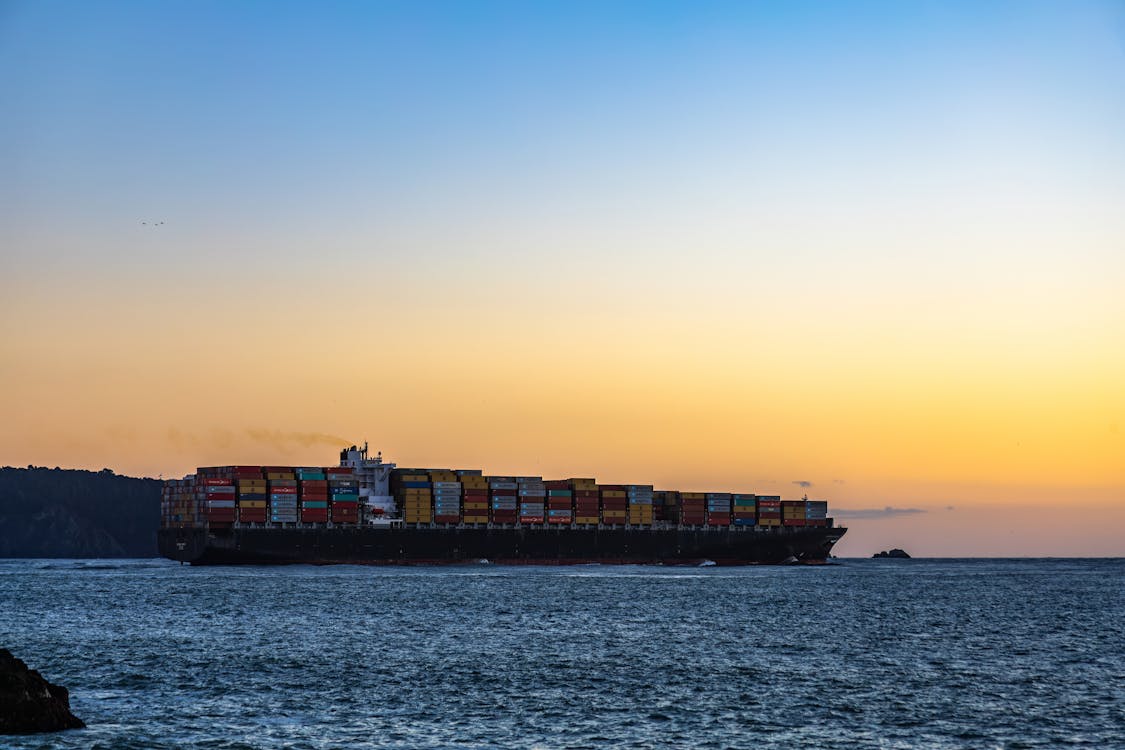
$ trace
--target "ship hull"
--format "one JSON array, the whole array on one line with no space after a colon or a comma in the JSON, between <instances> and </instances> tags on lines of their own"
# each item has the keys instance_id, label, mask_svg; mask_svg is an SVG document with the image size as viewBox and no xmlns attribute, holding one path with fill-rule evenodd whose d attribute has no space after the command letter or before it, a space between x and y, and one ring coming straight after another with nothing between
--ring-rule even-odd
<instances>
[{"instance_id":1,"label":"ship hull","mask_svg":"<svg viewBox=\"0 0 1125 750\"><path fill-rule=\"evenodd\" d=\"M282 564L451 564L485 561L501 564L698 564L709 561L721 565L778 564L788 562L825 563L834 544L845 534L846 528L812 527L657 529L516 527L500 528L447 527L299 527L291 528L243 527L226 529L168 528L158 530L158 547L163 557L195 565Z\"/></svg>"}]
</instances>

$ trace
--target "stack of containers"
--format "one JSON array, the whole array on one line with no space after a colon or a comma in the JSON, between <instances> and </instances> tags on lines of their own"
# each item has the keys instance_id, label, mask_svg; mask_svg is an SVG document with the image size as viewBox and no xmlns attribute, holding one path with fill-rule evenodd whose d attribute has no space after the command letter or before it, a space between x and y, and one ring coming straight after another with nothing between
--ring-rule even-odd
<instances>
[{"instance_id":1,"label":"stack of containers","mask_svg":"<svg viewBox=\"0 0 1125 750\"><path fill-rule=\"evenodd\" d=\"M756 496L752 494L732 494L733 505L732 510L732 516L733 524L737 526L752 526L756 525L756 517L757 511Z\"/></svg>"},{"instance_id":2,"label":"stack of containers","mask_svg":"<svg viewBox=\"0 0 1125 750\"><path fill-rule=\"evenodd\" d=\"M463 523L482 524L487 524L489 520L488 513L488 482L481 474L480 470L458 470L456 473L461 484L462 492L462 519Z\"/></svg>"},{"instance_id":3,"label":"stack of containers","mask_svg":"<svg viewBox=\"0 0 1125 750\"><path fill-rule=\"evenodd\" d=\"M516 477L519 501L519 524L544 524L546 517L546 503L547 489L541 477Z\"/></svg>"},{"instance_id":4,"label":"stack of containers","mask_svg":"<svg viewBox=\"0 0 1125 750\"><path fill-rule=\"evenodd\" d=\"M405 470L392 473L392 493L406 523L432 523L433 516L431 490L428 474L420 470Z\"/></svg>"},{"instance_id":5,"label":"stack of containers","mask_svg":"<svg viewBox=\"0 0 1125 750\"><path fill-rule=\"evenodd\" d=\"M624 485L600 485L600 494L602 523L609 525L624 525L627 521L627 493Z\"/></svg>"},{"instance_id":6,"label":"stack of containers","mask_svg":"<svg viewBox=\"0 0 1125 750\"><path fill-rule=\"evenodd\" d=\"M572 491L574 506L574 522L580 525L598 525L600 521L599 514L599 495L596 483L593 478L572 478L567 480L567 485Z\"/></svg>"},{"instance_id":7,"label":"stack of containers","mask_svg":"<svg viewBox=\"0 0 1125 750\"><path fill-rule=\"evenodd\" d=\"M295 523L299 520L298 515L298 487L294 472L291 467L265 467L264 471L267 479L269 496L269 520L273 523Z\"/></svg>"},{"instance_id":8,"label":"stack of containers","mask_svg":"<svg viewBox=\"0 0 1125 750\"><path fill-rule=\"evenodd\" d=\"M707 524L711 526L729 526L731 522L731 503L732 501L730 493L706 493L707 511Z\"/></svg>"},{"instance_id":9,"label":"stack of containers","mask_svg":"<svg viewBox=\"0 0 1125 750\"><path fill-rule=\"evenodd\" d=\"M209 477L197 475L197 491L203 504L204 513L209 527L228 527L233 525L236 517L236 499L235 488L231 479L214 476Z\"/></svg>"},{"instance_id":10,"label":"stack of containers","mask_svg":"<svg viewBox=\"0 0 1125 750\"><path fill-rule=\"evenodd\" d=\"M631 525L653 525L653 485L627 485L627 491L628 508L627 523Z\"/></svg>"},{"instance_id":11,"label":"stack of containers","mask_svg":"<svg viewBox=\"0 0 1125 750\"><path fill-rule=\"evenodd\" d=\"M680 524L690 526L697 526L704 525L706 521L706 493L688 492L680 492Z\"/></svg>"},{"instance_id":12,"label":"stack of containers","mask_svg":"<svg viewBox=\"0 0 1125 750\"><path fill-rule=\"evenodd\" d=\"M805 526L805 500L798 501L781 501L782 521L782 526Z\"/></svg>"},{"instance_id":13,"label":"stack of containers","mask_svg":"<svg viewBox=\"0 0 1125 750\"><path fill-rule=\"evenodd\" d=\"M195 495L195 475L190 475L182 479L174 480L166 480L162 488L162 526L167 527L175 527L179 528L199 526L201 521L200 506Z\"/></svg>"},{"instance_id":14,"label":"stack of containers","mask_svg":"<svg viewBox=\"0 0 1125 750\"><path fill-rule=\"evenodd\" d=\"M490 499L490 514L492 523L507 524L516 522L518 515L518 485L513 477L492 476L487 478L489 487Z\"/></svg>"},{"instance_id":15,"label":"stack of containers","mask_svg":"<svg viewBox=\"0 0 1125 750\"><path fill-rule=\"evenodd\" d=\"M160 508L161 518L161 528L166 528L175 525L173 518L172 505L172 499L174 482L179 480L165 480L161 486L161 504Z\"/></svg>"},{"instance_id":16,"label":"stack of containers","mask_svg":"<svg viewBox=\"0 0 1125 750\"><path fill-rule=\"evenodd\" d=\"M574 523L575 517L574 495L568 480L551 480L543 483L547 494L546 520L548 524L559 525L568 525Z\"/></svg>"},{"instance_id":17,"label":"stack of containers","mask_svg":"<svg viewBox=\"0 0 1125 750\"><path fill-rule=\"evenodd\" d=\"M265 523L268 519L268 504L269 496L266 479L264 479L261 467L232 467L232 478L235 483L239 518L239 523Z\"/></svg>"},{"instance_id":18,"label":"stack of containers","mask_svg":"<svg viewBox=\"0 0 1125 750\"><path fill-rule=\"evenodd\" d=\"M782 522L782 513L780 496L757 496L757 525L763 527L780 526Z\"/></svg>"},{"instance_id":19,"label":"stack of containers","mask_svg":"<svg viewBox=\"0 0 1125 750\"><path fill-rule=\"evenodd\" d=\"M806 525L811 526L827 526L827 501L806 501L805 505L806 517Z\"/></svg>"},{"instance_id":20,"label":"stack of containers","mask_svg":"<svg viewBox=\"0 0 1125 750\"><path fill-rule=\"evenodd\" d=\"M459 524L461 520L461 503L462 485L455 472L448 470L435 470L429 472L434 502L434 519L436 523L451 524Z\"/></svg>"},{"instance_id":21,"label":"stack of containers","mask_svg":"<svg viewBox=\"0 0 1125 750\"><path fill-rule=\"evenodd\" d=\"M301 523L326 523L328 519L328 488L327 473L319 467L302 467L295 471L298 483L299 514Z\"/></svg>"},{"instance_id":22,"label":"stack of containers","mask_svg":"<svg viewBox=\"0 0 1125 750\"><path fill-rule=\"evenodd\" d=\"M654 491L653 496L653 510L654 520L671 523L679 523L679 515L680 493L673 491Z\"/></svg>"},{"instance_id":23,"label":"stack of containers","mask_svg":"<svg viewBox=\"0 0 1125 750\"><path fill-rule=\"evenodd\" d=\"M359 485L352 467L331 467L324 469L328 484L329 506L329 519L334 524L357 524L359 520Z\"/></svg>"}]
</instances>

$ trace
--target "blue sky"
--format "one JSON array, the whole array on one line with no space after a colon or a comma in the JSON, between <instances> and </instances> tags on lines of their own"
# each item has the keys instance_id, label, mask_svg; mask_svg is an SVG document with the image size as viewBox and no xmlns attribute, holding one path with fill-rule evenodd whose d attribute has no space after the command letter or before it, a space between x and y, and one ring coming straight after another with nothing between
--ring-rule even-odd
<instances>
[{"instance_id":1,"label":"blue sky","mask_svg":"<svg viewBox=\"0 0 1125 750\"><path fill-rule=\"evenodd\" d=\"M211 462L277 462L267 447L230 438L256 431L364 436L415 465L471 464L515 473L594 472L600 477L732 489L745 477L772 477L779 492L805 477L849 507L972 508L974 503L1054 502L1061 493L1094 512L1125 508L1125 349L1125 4L1118 2L526 2L492 3L0 2L0 415L0 459L53 466L60 433L75 464L165 475ZM316 465L323 456L286 456Z\"/></svg>"}]
</instances>

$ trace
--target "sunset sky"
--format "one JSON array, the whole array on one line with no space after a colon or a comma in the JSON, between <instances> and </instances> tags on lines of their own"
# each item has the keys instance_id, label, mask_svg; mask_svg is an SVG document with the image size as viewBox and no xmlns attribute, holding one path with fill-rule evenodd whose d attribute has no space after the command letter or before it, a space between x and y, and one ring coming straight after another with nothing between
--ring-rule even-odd
<instances>
[{"instance_id":1,"label":"sunset sky","mask_svg":"<svg viewBox=\"0 0 1125 750\"><path fill-rule=\"evenodd\" d=\"M1125 5L1120 2L459 2L343 3L0 1L0 465L54 465L169 477L214 463L334 464L340 446L365 440L398 463L655 484L662 488L752 491L826 499L851 530L836 552L859 557L895 545L922 556L1125 555Z\"/></svg>"}]
</instances>

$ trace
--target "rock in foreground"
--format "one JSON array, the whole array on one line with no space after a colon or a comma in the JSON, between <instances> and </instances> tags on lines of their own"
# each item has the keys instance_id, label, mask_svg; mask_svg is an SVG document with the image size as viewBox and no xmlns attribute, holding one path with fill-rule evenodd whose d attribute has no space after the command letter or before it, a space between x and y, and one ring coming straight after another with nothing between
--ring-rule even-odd
<instances>
[{"instance_id":1,"label":"rock in foreground","mask_svg":"<svg viewBox=\"0 0 1125 750\"><path fill-rule=\"evenodd\" d=\"M67 688L51 684L36 671L29 669L23 661L15 657L6 649L0 649L0 735L58 731L87 726L72 714L69 707L69 694Z\"/></svg>"},{"instance_id":2,"label":"rock in foreground","mask_svg":"<svg viewBox=\"0 0 1125 750\"><path fill-rule=\"evenodd\" d=\"M902 549L895 548L889 551L882 551L873 555L873 558L885 558L906 559L910 559L911 556Z\"/></svg>"}]
</instances>

